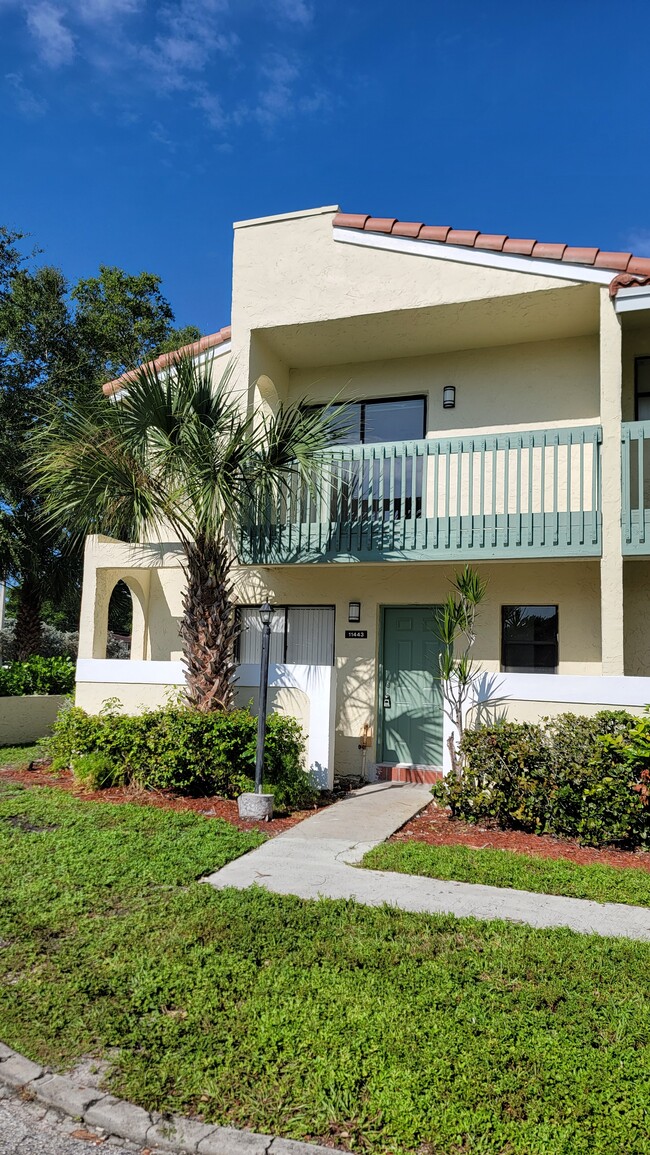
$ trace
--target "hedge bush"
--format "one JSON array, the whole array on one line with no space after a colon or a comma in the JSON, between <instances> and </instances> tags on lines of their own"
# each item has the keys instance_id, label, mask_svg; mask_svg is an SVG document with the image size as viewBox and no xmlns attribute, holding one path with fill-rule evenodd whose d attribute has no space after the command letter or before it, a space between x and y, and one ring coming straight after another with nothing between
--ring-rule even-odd
<instances>
[{"instance_id":1,"label":"hedge bush","mask_svg":"<svg viewBox=\"0 0 650 1155\"><path fill-rule=\"evenodd\" d=\"M148 788L167 789L193 795L216 794L231 798L254 787L257 720L248 709L204 714L179 705L131 716L115 712L111 709L94 716L72 706L59 712L49 744L55 768L74 767L83 755L100 754L114 766L116 779ZM264 787L272 787L278 809L298 808L313 803L318 793L303 767L305 740L301 728L295 719L274 714L268 717L264 770ZM107 785L111 775L103 762L102 777ZM81 762L82 775L88 764Z\"/></svg>"},{"instance_id":2,"label":"hedge bush","mask_svg":"<svg viewBox=\"0 0 650 1155\"><path fill-rule=\"evenodd\" d=\"M35 656L25 661L16 661L5 667L0 667L0 696L18 696L36 694L68 694L73 691L75 682L75 665L68 657L51 657L47 658Z\"/></svg>"},{"instance_id":3,"label":"hedge bush","mask_svg":"<svg viewBox=\"0 0 650 1155\"><path fill-rule=\"evenodd\" d=\"M434 795L451 809L453 816L471 822L492 822L501 827L574 838L588 845L601 846L612 844L627 847L650 846L650 718L636 718L622 711L601 711L590 718L567 713L540 723L505 723L466 732L461 747L467 763L461 780L447 778L434 787Z\"/></svg>"}]
</instances>

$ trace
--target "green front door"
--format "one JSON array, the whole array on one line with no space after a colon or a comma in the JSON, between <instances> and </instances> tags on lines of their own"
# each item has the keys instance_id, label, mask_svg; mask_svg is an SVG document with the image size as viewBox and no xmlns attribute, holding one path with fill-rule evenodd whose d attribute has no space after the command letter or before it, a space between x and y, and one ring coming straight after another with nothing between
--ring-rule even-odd
<instances>
[{"instance_id":1,"label":"green front door","mask_svg":"<svg viewBox=\"0 0 650 1155\"><path fill-rule=\"evenodd\" d=\"M438 657L440 646L436 633L436 606L392 606L383 609L383 635L379 706L382 762L434 766L442 766L443 736L443 712L441 688L438 679Z\"/></svg>"}]
</instances>

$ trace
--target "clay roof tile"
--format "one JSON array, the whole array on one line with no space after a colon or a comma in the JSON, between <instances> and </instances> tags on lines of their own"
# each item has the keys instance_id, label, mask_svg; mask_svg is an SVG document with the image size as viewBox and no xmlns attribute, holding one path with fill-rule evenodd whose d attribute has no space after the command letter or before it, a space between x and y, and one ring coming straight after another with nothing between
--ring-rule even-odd
<instances>
[{"instance_id":1,"label":"clay roof tile","mask_svg":"<svg viewBox=\"0 0 650 1155\"><path fill-rule=\"evenodd\" d=\"M508 239L507 235L486 234L480 232L473 246L478 249L497 251L502 251L505 244Z\"/></svg>"},{"instance_id":2,"label":"clay roof tile","mask_svg":"<svg viewBox=\"0 0 650 1155\"><path fill-rule=\"evenodd\" d=\"M597 248L574 247L567 246L563 255L562 260L566 262L585 264L593 266L599 251Z\"/></svg>"},{"instance_id":3,"label":"clay roof tile","mask_svg":"<svg viewBox=\"0 0 650 1155\"><path fill-rule=\"evenodd\" d=\"M408 237L418 237L423 226L422 222L404 222L396 221L392 230L392 235Z\"/></svg>"},{"instance_id":4,"label":"clay roof tile","mask_svg":"<svg viewBox=\"0 0 650 1155\"><path fill-rule=\"evenodd\" d=\"M642 258L633 256L630 260L626 272L644 277L645 277L650 275L650 258Z\"/></svg>"},{"instance_id":5,"label":"clay roof tile","mask_svg":"<svg viewBox=\"0 0 650 1155\"><path fill-rule=\"evenodd\" d=\"M514 238L509 237L504 244L502 252L517 255L530 255L538 241L532 239Z\"/></svg>"},{"instance_id":6,"label":"clay roof tile","mask_svg":"<svg viewBox=\"0 0 650 1155\"><path fill-rule=\"evenodd\" d=\"M541 259L561 260L567 245L560 243L555 243L537 242L533 249L531 254L534 258Z\"/></svg>"},{"instance_id":7,"label":"clay roof tile","mask_svg":"<svg viewBox=\"0 0 650 1155\"><path fill-rule=\"evenodd\" d=\"M623 272L627 270L628 265L632 257L632 253L605 251L600 250L594 262L595 267L618 270Z\"/></svg>"},{"instance_id":8,"label":"clay roof tile","mask_svg":"<svg viewBox=\"0 0 650 1155\"><path fill-rule=\"evenodd\" d=\"M446 242L447 237L452 230L450 226L434 226L424 225L421 230L418 238L436 242Z\"/></svg>"},{"instance_id":9,"label":"clay roof tile","mask_svg":"<svg viewBox=\"0 0 650 1155\"><path fill-rule=\"evenodd\" d=\"M478 230L456 230L452 229L447 236L446 243L466 247L473 247L479 234Z\"/></svg>"},{"instance_id":10,"label":"clay roof tile","mask_svg":"<svg viewBox=\"0 0 650 1155\"><path fill-rule=\"evenodd\" d=\"M339 212L334 216L333 223L333 227L343 227L359 229L363 229L366 222L369 218L369 214L349 214Z\"/></svg>"},{"instance_id":11,"label":"clay roof tile","mask_svg":"<svg viewBox=\"0 0 650 1155\"><path fill-rule=\"evenodd\" d=\"M364 231L369 231L389 234L396 223L396 218L380 218L370 217L365 220Z\"/></svg>"}]
</instances>

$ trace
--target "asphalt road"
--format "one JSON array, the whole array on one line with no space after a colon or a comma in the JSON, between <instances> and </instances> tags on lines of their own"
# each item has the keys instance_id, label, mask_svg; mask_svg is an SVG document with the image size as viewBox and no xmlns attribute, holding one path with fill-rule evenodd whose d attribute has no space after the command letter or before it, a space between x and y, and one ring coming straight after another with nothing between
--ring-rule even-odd
<instances>
[{"instance_id":1,"label":"asphalt road","mask_svg":"<svg viewBox=\"0 0 650 1155\"><path fill-rule=\"evenodd\" d=\"M80 1124L61 1116L56 1112L34 1102L24 1102L17 1096L0 1087L0 1155L92 1155L99 1152L103 1155L124 1155L141 1151L136 1145L121 1140L108 1142L98 1135L93 1139L93 1132ZM83 1131L88 1138L72 1138L73 1131Z\"/></svg>"}]
</instances>

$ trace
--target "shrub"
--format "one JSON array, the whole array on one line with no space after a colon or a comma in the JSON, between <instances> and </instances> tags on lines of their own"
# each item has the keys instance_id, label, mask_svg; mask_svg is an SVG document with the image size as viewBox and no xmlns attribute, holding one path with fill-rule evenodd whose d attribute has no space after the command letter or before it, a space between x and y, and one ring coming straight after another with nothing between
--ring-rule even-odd
<instances>
[{"instance_id":1,"label":"shrub","mask_svg":"<svg viewBox=\"0 0 650 1155\"><path fill-rule=\"evenodd\" d=\"M36 694L67 694L73 692L75 680L75 665L68 657L33 657L25 661L15 662L6 667L0 667L0 696L18 696Z\"/></svg>"},{"instance_id":2,"label":"shrub","mask_svg":"<svg viewBox=\"0 0 650 1155\"><path fill-rule=\"evenodd\" d=\"M93 791L123 784L124 778L123 772L117 767L109 757L99 752L80 754L72 760L71 765L74 778L77 783L87 789Z\"/></svg>"},{"instance_id":3,"label":"shrub","mask_svg":"<svg viewBox=\"0 0 650 1155\"><path fill-rule=\"evenodd\" d=\"M601 711L592 717L566 714L534 724L505 723L465 733L462 748L468 764L460 781L448 777L434 787L434 795L451 809L454 816L471 822L490 821L502 827L576 838L589 845L600 846L610 844L632 847L650 844L650 719L636 719L623 711Z\"/></svg>"},{"instance_id":4,"label":"shrub","mask_svg":"<svg viewBox=\"0 0 650 1155\"><path fill-rule=\"evenodd\" d=\"M146 788L167 789L194 795L217 793L230 798L253 788L256 746L257 719L246 709L205 714L179 705L131 716L117 713L110 709L97 716L88 715L79 707L69 707L59 712L49 744L55 768L70 767L83 755L100 753L121 769L125 780ZM317 793L309 776L303 769L304 737L297 720L272 714L268 719L264 771L264 784L273 789L278 809L304 806L314 801Z\"/></svg>"}]
</instances>

